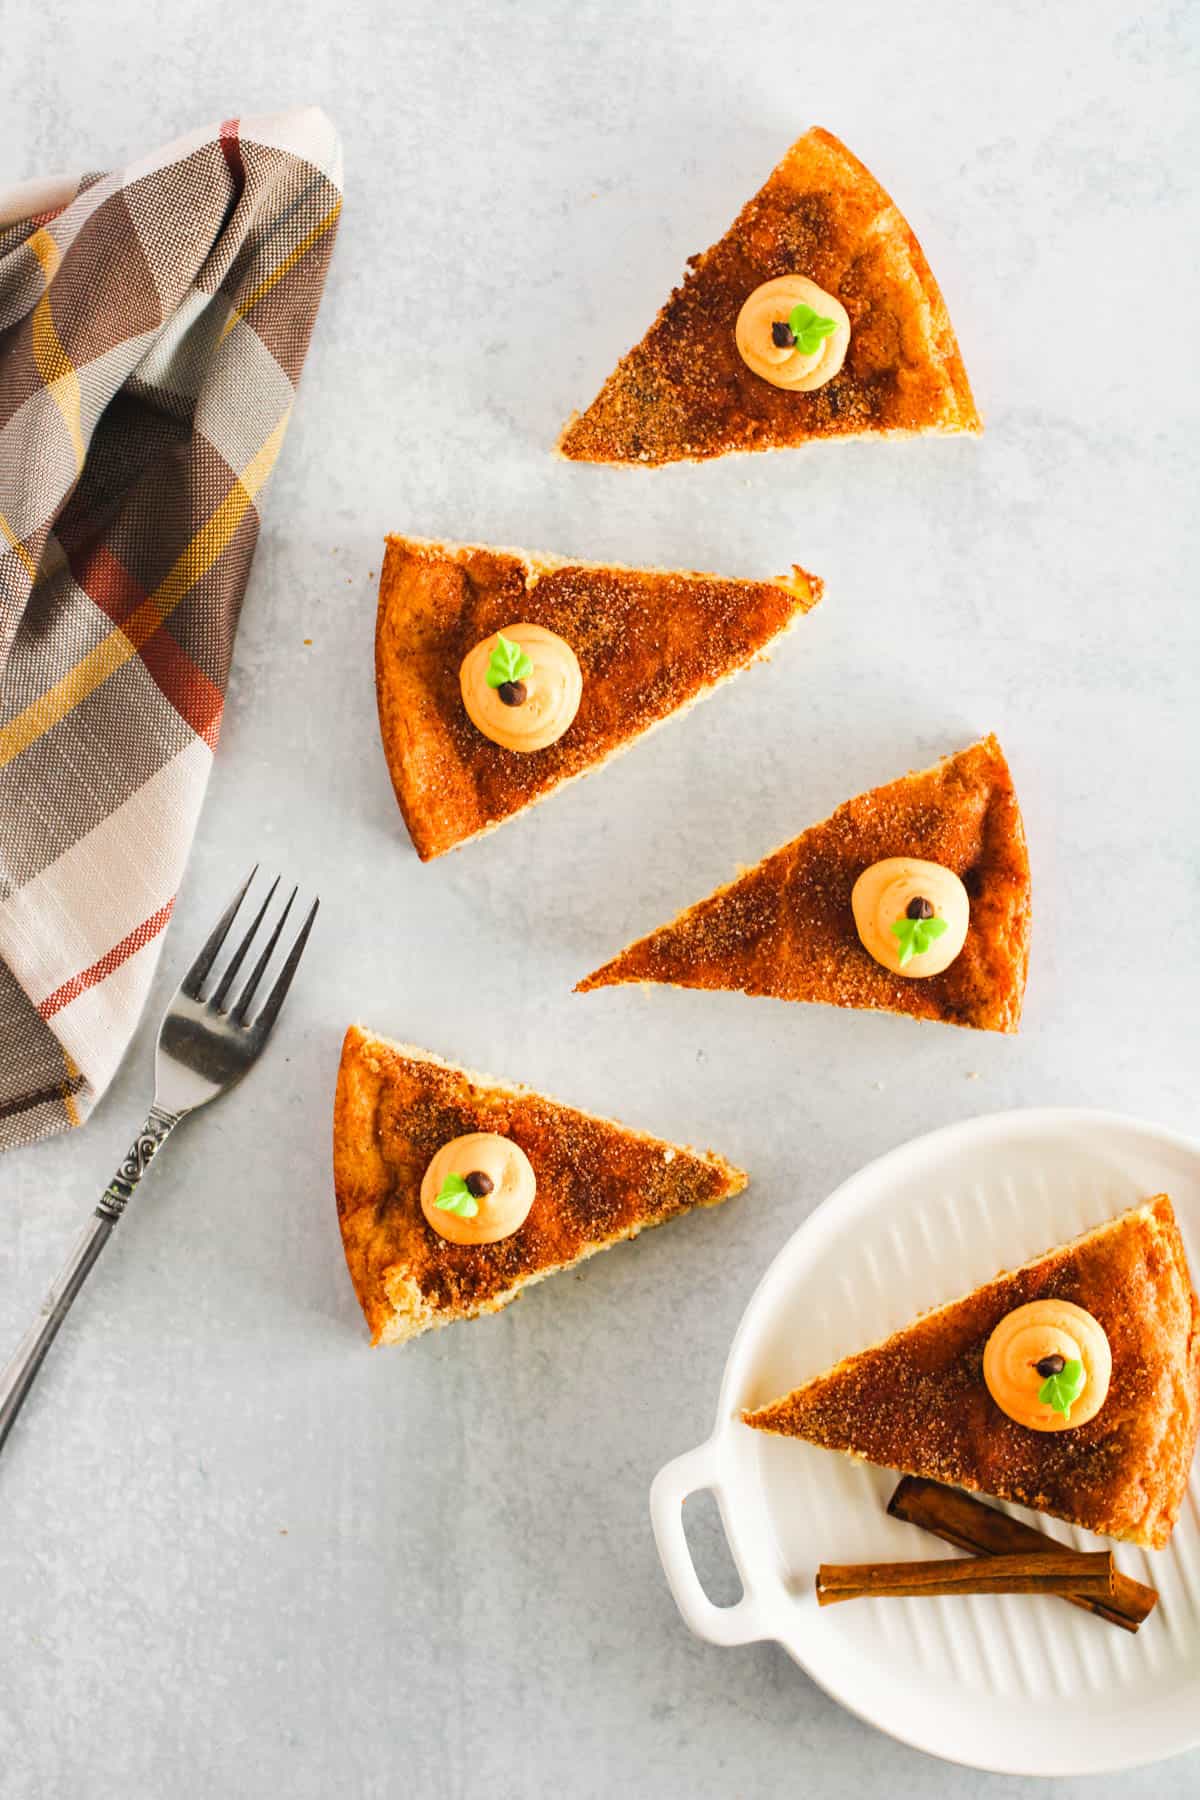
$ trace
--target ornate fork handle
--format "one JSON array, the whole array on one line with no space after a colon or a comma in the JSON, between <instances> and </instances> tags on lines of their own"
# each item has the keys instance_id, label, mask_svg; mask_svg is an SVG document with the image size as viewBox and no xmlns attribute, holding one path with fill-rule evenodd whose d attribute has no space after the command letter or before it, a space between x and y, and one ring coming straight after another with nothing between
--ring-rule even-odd
<instances>
[{"instance_id":1,"label":"ornate fork handle","mask_svg":"<svg viewBox=\"0 0 1200 1800\"><path fill-rule=\"evenodd\" d=\"M38 1315L0 1376L0 1445L1 1449L31 1388L42 1363L69 1310L157 1151L182 1117L155 1105L76 1241L64 1267L49 1290Z\"/></svg>"},{"instance_id":2,"label":"ornate fork handle","mask_svg":"<svg viewBox=\"0 0 1200 1800\"><path fill-rule=\"evenodd\" d=\"M107 1218L114 1226L119 1220L156 1153L179 1120L180 1115L171 1113L155 1104L151 1108L146 1121L116 1173L108 1185L96 1209L98 1217Z\"/></svg>"}]
</instances>

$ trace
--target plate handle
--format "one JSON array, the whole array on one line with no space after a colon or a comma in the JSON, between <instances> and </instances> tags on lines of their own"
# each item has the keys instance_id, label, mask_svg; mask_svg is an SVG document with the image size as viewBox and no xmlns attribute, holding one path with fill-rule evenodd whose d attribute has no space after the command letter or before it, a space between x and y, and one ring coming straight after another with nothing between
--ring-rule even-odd
<instances>
[{"instance_id":1,"label":"plate handle","mask_svg":"<svg viewBox=\"0 0 1200 1800\"><path fill-rule=\"evenodd\" d=\"M673 1460L657 1474L650 1491L650 1513L656 1544L671 1593L686 1624L700 1638L723 1647L755 1642L775 1635L763 1620L740 1565L734 1560L744 1589L742 1599L730 1606L716 1606L707 1596L698 1578L683 1528L682 1507L688 1495L710 1488L716 1497L724 1528L724 1512L715 1439Z\"/></svg>"}]
</instances>

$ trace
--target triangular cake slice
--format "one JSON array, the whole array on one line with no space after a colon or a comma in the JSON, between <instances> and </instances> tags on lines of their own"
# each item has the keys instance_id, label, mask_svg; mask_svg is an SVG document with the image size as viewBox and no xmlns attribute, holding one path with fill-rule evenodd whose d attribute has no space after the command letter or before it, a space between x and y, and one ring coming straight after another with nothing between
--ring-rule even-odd
<instances>
[{"instance_id":1,"label":"triangular cake slice","mask_svg":"<svg viewBox=\"0 0 1200 1800\"><path fill-rule=\"evenodd\" d=\"M1007 763L994 737L989 737L930 768L861 794L670 923L636 942L578 984L577 992L624 982L653 982L900 1013L965 1026L1009 1032L1017 1030L1027 968L1030 925L1030 874L1022 820ZM970 921L962 951L944 972L916 980L893 973L874 959L860 943L850 903L855 880L872 863L905 856L942 864L961 878L970 899Z\"/></svg>"},{"instance_id":2,"label":"triangular cake slice","mask_svg":"<svg viewBox=\"0 0 1200 1800\"><path fill-rule=\"evenodd\" d=\"M818 602L823 584L797 567L790 578L756 583L694 572L630 568L504 549L390 536L381 575L376 640L376 682L382 740L396 795L418 855L427 861L498 824L570 780L590 772L764 654L771 642ZM583 675L582 696L574 720L559 741L531 753L504 748L476 730L465 710L458 675L464 658L480 641L518 622L547 628L571 645Z\"/></svg>"},{"instance_id":3,"label":"triangular cake slice","mask_svg":"<svg viewBox=\"0 0 1200 1800\"><path fill-rule=\"evenodd\" d=\"M771 1404L742 1415L752 1427L794 1437L896 1470L975 1490L1059 1517L1087 1529L1157 1549L1168 1543L1186 1491L1200 1416L1200 1311L1171 1202L1161 1195L916 1320L880 1343L848 1358ZM1007 1416L992 1399L982 1376L983 1346L999 1321L1018 1306L1046 1297L1069 1301L1092 1313L1105 1330L1113 1356L1107 1401L1087 1423L1050 1433L1026 1428Z\"/></svg>"},{"instance_id":4,"label":"triangular cake slice","mask_svg":"<svg viewBox=\"0 0 1200 1800\"><path fill-rule=\"evenodd\" d=\"M981 426L946 307L916 237L888 195L865 167L831 133L815 127L797 141L720 241L695 259L642 341L624 357L587 410L568 421L558 448L569 459L593 462L657 464L797 445L815 438L977 432ZM735 323L746 299L765 282L794 275L804 276L843 307L851 325L849 345L841 370L824 385L806 393L779 388L746 366L735 343Z\"/></svg>"},{"instance_id":5,"label":"triangular cake slice","mask_svg":"<svg viewBox=\"0 0 1200 1800\"><path fill-rule=\"evenodd\" d=\"M386 1040L352 1025L344 1042L334 1105L334 1169L337 1206L347 1264L374 1343L399 1342L451 1322L501 1310L528 1285L696 1207L715 1205L745 1188L747 1176L717 1155L665 1142L605 1118L589 1115L531 1090L457 1067L430 1053ZM537 1186L529 1216L513 1235L491 1244L450 1243L426 1222L420 1203L421 1180L436 1152L452 1140L476 1132L496 1133L518 1145L531 1163Z\"/></svg>"}]
</instances>

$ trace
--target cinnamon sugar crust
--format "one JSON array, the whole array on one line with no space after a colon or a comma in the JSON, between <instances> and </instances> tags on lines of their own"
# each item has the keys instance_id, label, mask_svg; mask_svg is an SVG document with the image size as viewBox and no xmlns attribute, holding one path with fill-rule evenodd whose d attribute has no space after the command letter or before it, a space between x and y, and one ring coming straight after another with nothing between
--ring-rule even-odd
<instances>
[{"instance_id":1,"label":"cinnamon sugar crust","mask_svg":"<svg viewBox=\"0 0 1200 1800\"><path fill-rule=\"evenodd\" d=\"M375 1343L403 1341L433 1327L503 1308L529 1284L696 1207L715 1205L746 1187L746 1175L716 1154L667 1143L606 1119L581 1112L531 1090L461 1069L429 1053L384 1039L353 1025L344 1039L334 1110L334 1169L338 1214L349 1271ZM478 1131L497 1132L521 1146L533 1167L538 1189L529 1215L519 1232L492 1245L456 1245L442 1238L423 1217L419 1197L422 1176L437 1149L458 1136Z\"/></svg>"},{"instance_id":2,"label":"cinnamon sugar crust","mask_svg":"<svg viewBox=\"0 0 1200 1800\"><path fill-rule=\"evenodd\" d=\"M1157 1549L1166 1546L1182 1505L1200 1423L1200 1310L1170 1199L1163 1194L920 1318L882 1342L852 1356L768 1406L742 1415L752 1427L792 1436L881 1465L1022 1504L1099 1533ZM1108 1399L1094 1418L1076 1428L1047 1434L1020 1427L993 1402L981 1374L984 1345L1001 1318L1021 1304L1048 1297L1069 1300L1095 1315L1108 1335L1113 1361Z\"/></svg>"},{"instance_id":3,"label":"cinnamon sugar crust","mask_svg":"<svg viewBox=\"0 0 1200 1800\"><path fill-rule=\"evenodd\" d=\"M771 642L818 602L823 584L797 567L791 578L765 582L729 580L703 573L637 569L581 562L526 552L390 536L381 573L376 640L376 683L381 734L393 786L414 846L422 860L433 858L500 823L568 781L587 773L763 655ZM467 652L484 637L519 621L545 626L571 644L583 673L583 694L575 719L561 740L530 755L492 743L470 723L462 702L458 671Z\"/></svg>"},{"instance_id":4,"label":"cinnamon sugar crust","mask_svg":"<svg viewBox=\"0 0 1200 1800\"><path fill-rule=\"evenodd\" d=\"M570 419L558 444L562 456L582 461L656 464L796 445L814 439L879 434L978 432L981 426L945 304L916 237L890 198L862 163L833 134L815 127L799 138L720 241L696 258L642 341L623 358L587 411ZM839 375L813 392L784 391L751 372L736 349L734 326L743 302L763 282L792 273L802 273L843 303L852 324L849 351Z\"/></svg>"},{"instance_id":5,"label":"cinnamon sugar crust","mask_svg":"<svg viewBox=\"0 0 1200 1800\"><path fill-rule=\"evenodd\" d=\"M1018 1026L1028 962L1030 927L1030 873L1023 825L1007 762L994 736L933 766L858 796L733 881L628 948L577 984L577 992L623 982L653 982L892 1012L970 1027L1014 1032ZM876 963L859 941L850 902L853 885L865 867L895 855L931 860L955 871L967 888L972 916L962 952L942 974L907 980Z\"/></svg>"}]
</instances>

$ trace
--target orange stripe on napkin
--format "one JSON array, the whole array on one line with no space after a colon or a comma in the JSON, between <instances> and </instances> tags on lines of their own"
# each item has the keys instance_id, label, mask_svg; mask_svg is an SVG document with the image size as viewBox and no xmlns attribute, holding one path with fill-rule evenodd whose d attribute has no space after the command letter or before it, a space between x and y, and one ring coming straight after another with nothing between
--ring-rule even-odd
<instances>
[{"instance_id":1,"label":"orange stripe on napkin","mask_svg":"<svg viewBox=\"0 0 1200 1800\"><path fill-rule=\"evenodd\" d=\"M223 691L204 673L165 627L152 634L140 647L141 661L165 697L189 726L215 750L223 709ZM147 597L147 593L103 540L69 559L72 576L81 589L117 625L121 627Z\"/></svg>"},{"instance_id":2,"label":"orange stripe on napkin","mask_svg":"<svg viewBox=\"0 0 1200 1800\"><path fill-rule=\"evenodd\" d=\"M37 1010L43 1019L47 1020L78 997L82 993L111 974L140 949L163 931L171 915L174 902L172 898L87 968L61 985L38 1005Z\"/></svg>"},{"instance_id":3,"label":"orange stripe on napkin","mask_svg":"<svg viewBox=\"0 0 1200 1800\"><path fill-rule=\"evenodd\" d=\"M219 142L221 150L231 174L240 186L245 182L245 168L239 141L239 128L240 122L238 118L231 118L223 121L219 128Z\"/></svg>"},{"instance_id":4,"label":"orange stripe on napkin","mask_svg":"<svg viewBox=\"0 0 1200 1800\"><path fill-rule=\"evenodd\" d=\"M158 587L128 618L42 696L0 730L0 768L6 766L133 658L225 550L265 481L276 458L290 415L290 407L228 494L190 542Z\"/></svg>"}]
</instances>

